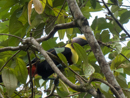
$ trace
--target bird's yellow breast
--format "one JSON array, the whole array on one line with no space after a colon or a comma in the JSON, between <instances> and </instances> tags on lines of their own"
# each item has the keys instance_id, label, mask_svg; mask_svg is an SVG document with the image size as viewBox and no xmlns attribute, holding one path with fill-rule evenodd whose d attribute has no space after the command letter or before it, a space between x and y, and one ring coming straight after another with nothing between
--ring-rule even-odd
<instances>
[{"instance_id":1,"label":"bird's yellow breast","mask_svg":"<svg viewBox=\"0 0 130 98\"><path fill-rule=\"evenodd\" d=\"M77 53L73 48L71 45L72 44L68 44L64 47L67 47L71 49L72 55L71 59L72 59L73 64L76 64L78 62L78 58L79 58Z\"/></svg>"}]
</instances>

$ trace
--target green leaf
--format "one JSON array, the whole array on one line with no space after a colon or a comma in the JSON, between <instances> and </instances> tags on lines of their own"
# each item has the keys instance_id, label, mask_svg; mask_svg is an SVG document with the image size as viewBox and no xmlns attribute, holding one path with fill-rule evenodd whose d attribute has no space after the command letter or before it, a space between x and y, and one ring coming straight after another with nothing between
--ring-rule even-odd
<instances>
[{"instance_id":1,"label":"green leaf","mask_svg":"<svg viewBox=\"0 0 130 98\"><path fill-rule=\"evenodd\" d=\"M127 88L128 86L126 82L126 79L124 78L127 78L122 75L120 73L116 78L117 81L122 88Z\"/></svg>"},{"instance_id":2,"label":"green leaf","mask_svg":"<svg viewBox=\"0 0 130 98\"><path fill-rule=\"evenodd\" d=\"M63 39L65 34L65 29L60 30L58 32L60 40L61 39ZM58 18L57 22L60 24L62 23L66 23L65 22L64 16L61 16L61 14Z\"/></svg>"},{"instance_id":3,"label":"green leaf","mask_svg":"<svg viewBox=\"0 0 130 98\"><path fill-rule=\"evenodd\" d=\"M50 38L49 40L45 41L42 42L42 45L43 49L48 50L53 48L58 44L56 43L57 37L53 37L55 38Z\"/></svg>"},{"instance_id":4,"label":"green leaf","mask_svg":"<svg viewBox=\"0 0 130 98\"><path fill-rule=\"evenodd\" d=\"M44 12L46 4L46 0L42 0L41 2L43 10Z\"/></svg>"},{"instance_id":5,"label":"green leaf","mask_svg":"<svg viewBox=\"0 0 130 98\"><path fill-rule=\"evenodd\" d=\"M64 1L62 0L54 0L53 3L53 7L55 7L63 5Z\"/></svg>"},{"instance_id":6,"label":"green leaf","mask_svg":"<svg viewBox=\"0 0 130 98\"><path fill-rule=\"evenodd\" d=\"M127 23L129 21L130 15L130 11L128 11L124 12L123 15L122 13L120 17L120 21L123 25L123 23Z\"/></svg>"},{"instance_id":7,"label":"green leaf","mask_svg":"<svg viewBox=\"0 0 130 98\"><path fill-rule=\"evenodd\" d=\"M109 55L109 59L111 59L111 60L115 58L118 54L116 51L115 52L111 52Z\"/></svg>"},{"instance_id":8,"label":"green leaf","mask_svg":"<svg viewBox=\"0 0 130 98\"><path fill-rule=\"evenodd\" d=\"M49 34L54 27L55 26L54 21L55 21L55 17L51 17L47 18L47 23L45 27L45 30L46 34Z\"/></svg>"},{"instance_id":9,"label":"green leaf","mask_svg":"<svg viewBox=\"0 0 130 98\"><path fill-rule=\"evenodd\" d=\"M53 4L52 0L47 0L49 5L50 5L52 8Z\"/></svg>"},{"instance_id":10,"label":"green leaf","mask_svg":"<svg viewBox=\"0 0 130 98\"><path fill-rule=\"evenodd\" d=\"M110 23L106 22L106 19L104 18L98 18L98 22L97 27L98 25L98 30L100 30L112 27L114 26Z\"/></svg>"},{"instance_id":11,"label":"green leaf","mask_svg":"<svg viewBox=\"0 0 130 98\"><path fill-rule=\"evenodd\" d=\"M60 90L64 91L69 93L68 87L67 86L64 82L60 80L59 86L61 87Z\"/></svg>"},{"instance_id":12,"label":"green leaf","mask_svg":"<svg viewBox=\"0 0 130 98\"><path fill-rule=\"evenodd\" d=\"M6 52L1 52L0 55L0 59L1 59L12 56L13 53L10 51L4 51ZM3 48L1 45L0 48Z\"/></svg>"},{"instance_id":13,"label":"green leaf","mask_svg":"<svg viewBox=\"0 0 130 98\"><path fill-rule=\"evenodd\" d=\"M28 8L24 7L21 15L18 19L21 23L22 21L23 26L24 25L28 22L28 18L27 9Z\"/></svg>"},{"instance_id":14,"label":"green leaf","mask_svg":"<svg viewBox=\"0 0 130 98\"><path fill-rule=\"evenodd\" d=\"M127 61L126 63L123 63L121 67L123 68L124 73L128 74L129 76L130 74L130 65Z\"/></svg>"},{"instance_id":15,"label":"green leaf","mask_svg":"<svg viewBox=\"0 0 130 98\"><path fill-rule=\"evenodd\" d=\"M123 33L122 35L121 33L121 38L120 39L121 41L125 41L126 36L127 35Z\"/></svg>"},{"instance_id":16,"label":"green leaf","mask_svg":"<svg viewBox=\"0 0 130 98\"><path fill-rule=\"evenodd\" d=\"M111 11L114 13L119 10L119 6L113 5L112 4Z\"/></svg>"},{"instance_id":17,"label":"green leaf","mask_svg":"<svg viewBox=\"0 0 130 98\"><path fill-rule=\"evenodd\" d=\"M31 25L28 29L27 32L29 32L32 28L36 27L41 23L43 22L43 17L40 16L42 15L37 15L35 12L35 15L32 21Z\"/></svg>"},{"instance_id":18,"label":"green leaf","mask_svg":"<svg viewBox=\"0 0 130 98\"><path fill-rule=\"evenodd\" d=\"M81 59L81 61L82 59L84 63L87 64L88 64L88 60L87 57L86 52L83 48L83 47L76 43L73 44L74 48Z\"/></svg>"},{"instance_id":19,"label":"green leaf","mask_svg":"<svg viewBox=\"0 0 130 98\"><path fill-rule=\"evenodd\" d=\"M63 47L59 48L55 48L55 50L57 54L62 52L66 49Z\"/></svg>"},{"instance_id":20,"label":"green leaf","mask_svg":"<svg viewBox=\"0 0 130 98\"><path fill-rule=\"evenodd\" d=\"M104 55L105 55L111 52L111 49L106 46L104 46L102 50Z\"/></svg>"},{"instance_id":21,"label":"green leaf","mask_svg":"<svg viewBox=\"0 0 130 98\"><path fill-rule=\"evenodd\" d=\"M96 6L96 0L90 0L91 5L95 10Z\"/></svg>"},{"instance_id":22,"label":"green leaf","mask_svg":"<svg viewBox=\"0 0 130 98\"><path fill-rule=\"evenodd\" d=\"M68 28L70 29L66 29L66 33L68 34L72 34L73 32L73 28ZM71 22L71 19L68 19L67 22Z\"/></svg>"},{"instance_id":23,"label":"green leaf","mask_svg":"<svg viewBox=\"0 0 130 98\"><path fill-rule=\"evenodd\" d=\"M110 0L111 2L118 6L119 4L118 5L118 0Z\"/></svg>"},{"instance_id":24,"label":"green leaf","mask_svg":"<svg viewBox=\"0 0 130 98\"><path fill-rule=\"evenodd\" d=\"M68 96L70 94L68 92L60 90L61 89L57 88L57 92L59 96L63 98L64 97Z\"/></svg>"},{"instance_id":25,"label":"green leaf","mask_svg":"<svg viewBox=\"0 0 130 98\"><path fill-rule=\"evenodd\" d=\"M130 40L127 44L127 47L130 47Z\"/></svg>"},{"instance_id":26,"label":"green leaf","mask_svg":"<svg viewBox=\"0 0 130 98\"><path fill-rule=\"evenodd\" d=\"M42 29L45 25L45 23L40 23L37 27L33 34L34 37L37 38L38 38L40 37L44 34L40 32L43 32L43 29ZM43 42L44 42L44 41L43 40Z\"/></svg>"},{"instance_id":27,"label":"green leaf","mask_svg":"<svg viewBox=\"0 0 130 98\"><path fill-rule=\"evenodd\" d=\"M5 67L2 71L2 79L7 91L9 97L10 96L11 96L15 89L16 89L17 85L17 79L14 73L14 69L8 68Z\"/></svg>"},{"instance_id":28,"label":"green leaf","mask_svg":"<svg viewBox=\"0 0 130 98\"><path fill-rule=\"evenodd\" d=\"M128 82L128 88L130 88L130 82Z\"/></svg>"},{"instance_id":29,"label":"green leaf","mask_svg":"<svg viewBox=\"0 0 130 98\"><path fill-rule=\"evenodd\" d=\"M63 29L64 30L59 30L58 32L60 40L61 39L63 39L65 34L65 30Z\"/></svg>"},{"instance_id":30,"label":"green leaf","mask_svg":"<svg viewBox=\"0 0 130 98\"><path fill-rule=\"evenodd\" d=\"M0 38L0 42L4 41L9 37L6 35L1 35Z\"/></svg>"},{"instance_id":31,"label":"green leaf","mask_svg":"<svg viewBox=\"0 0 130 98\"><path fill-rule=\"evenodd\" d=\"M94 30L96 30L97 25L98 21L97 16L96 16L92 23L91 28Z\"/></svg>"},{"instance_id":32,"label":"green leaf","mask_svg":"<svg viewBox=\"0 0 130 98\"><path fill-rule=\"evenodd\" d=\"M74 65L72 65L69 67L76 71L80 71L82 70Z\"/></svg>"},{"instance_id":33,"label":"green leaf","mask_svg":"<svg viewBox=\"0 0 130 98\"><path fill-rule=\"evenodd\" d=\"M9 31L11 34L15 34L17 31L21 30L21 29L23 26L21 22L19 21L18 20L18 15L21 14L21 10L16 10L11 16L9 23Z\"/></svg>"},{"instance_id":34,"label":"green leaf","mask_svg":"<svg viewBox=\"0 0 130 98\"><path fill-rule=\"evenodd\" d=\"M81 10L84 16L84 17L88 18L92 16L91 15L88 10L90 8L87 6L84 7L83 6Z\"/></svg>"},{"instance_id":35,"label":"green leaf","mask_svg":"<svg viewBox=\"0 0 130 98\"><path fill-rule=\"evenodd\" d=\"M120 40L119 37L115 35L112 40L113 42L113 47L115 47L117 52L119 53L117 54L121 53L122 49L122 47L120 43L119 44Z\"/></svg>"},{"instance_id":36,"label":"green leaf","mask_svg":"<svg viewBox=\"0 0 130 98\"><path fill-rule=\"evenodd\" d=\"M59 53L57 54L60 59L67 65L68 65L68 62L66 58L62 53Z\"/></svg>"},{"instance_id":37,"label":"green leaf","mask_svg":"<svg viewBox=\"0 0 130 98\"><path fill-rule=\"evenodd\" d=\"M116 69L115 71L120 73L124 73L124 69L122 68L118 68L120 69Z\"/></svg>"},{"instance_id":38,"label":"green leaf","mask_svg":"<svg viewBox=\"0 0 130 98\"><path fill-rule=\"evenodd\" d=\"M4 21L6 22L1 22L0 25L0 32L2 33L6 33L4 30L8 29L7 25L8 26L9 25L9 21Z\"/></svg>"},{"instance_id":39,"label":"green leaf","mask_svg":"<svg viewBox=\"0 0 130 98\"><path fill-rule=\"evenodd\" d=\"M16 65L15 70L17 73L17 77L20 82L24 84L25 84L27 79L28 71L26 67L26 65L22 59L18 58L16 58L16 63L17 67Z\"/></svg>"},{"instance_id":40,"label":"green leaf","mask_svg":"<svg viewBox=\"0 0 130 98\"><path fill-rule=\"evenodd\" d=\"M103 79L102 75L98 73L94 73L90 76L93 78Z\"/></svg>"},{"instance_id":41,"label":"green leaf","mask_svg":"<svg viewBox=\"0 0 130 98\"><path fill-rule=\"evenodd\" d=\"M0 8L1 6L0 13L5 10L9 8L18 2L17 0L1 0L0 3ZM6 5L6 6L5 7L5 5Z\"/></svg>"},{"instance_id":42,"label":"green leaf","mask_svg":"<svg viewBox=\"0 0 130 98\"><path fill-rule=\"evenodd\" d=\"M105 84L103 83L102 82L100 86L103 91L108 92L109 91L109 87Z\"/></svg>"},{"instance_id":43,"label":"green leaf","mask_svg":"<svg viewBox=\"0 0 130 98\"><path fill-rule=\"evenodd\" d=\"M41 78L36 78L36 76L34 82L36 86L36 87L40 87L39 79Z\"/></svg>"},{"instance_id":44,"label":"green leaf","mask_svg":"<svg viewBox=\"0 0 130 98\"><path fill-rule=\"evenodd\" d=\"M94 67L89 64L85 65L87 64L83 63L83 71L85 75L86 78L90 77L95 71Z\"/></svg>"},{"instance_id":45,"label":"green leaf","mask_svg":"<svg viewBox=\"0 0 130 98\"><path fill-rule=\"evenodd\" d=\"M111 69L113 69L113 70L118 68L118 66L119 66L124 62L128 60L121 55L119 53L112 62L111 65ZM121 53L126 57L129 58L130 57L130 53L129 55L130 51L128 48L123 48Z\"/></svg>"},{"instance_id":46,"label":"green leaf","mask_svg":"<svg viewBox=\"0 0 130 98\"><path fill-rule=\"evenodd\" d=\"M108 30L104 30L101 35L102 41L105 42L109 42L110 36L109 31Z\"/></svg>"}]
</instances>

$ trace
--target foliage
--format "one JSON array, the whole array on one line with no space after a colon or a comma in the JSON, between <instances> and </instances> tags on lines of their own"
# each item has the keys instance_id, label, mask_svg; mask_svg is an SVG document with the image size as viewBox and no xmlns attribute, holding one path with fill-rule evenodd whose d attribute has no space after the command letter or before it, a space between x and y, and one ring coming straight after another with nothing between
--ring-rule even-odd
<instances>
[{"instance_id":1,"label":"foliage","mask_svg":"<svg viewBox=\"0 0 130 98\"><path fill-rule=\"evenodd\" d=\"M49 34L49 33L57 23L58 24L67 23L73 21L73 18L67 5L67 3L62 0L0 0L0 48L11 46L18 46L21 44L21 40L16 37L8 36L6 34L14 35L22 38L26 38L31 36L35 38L39 38L45 35ZM104 44L100 44L101 48L103 52L104 56L108 56L111 61L110 66L112 71L123 90L127 98L129 98L130 94L130 83L126 83L126 75L130 75L130 62L129 60L130 56L130 52L129 48L130 46L130 42L124 47L121 46L120 42L125 41L127 37L127 35L121 32L122 30L116 22L112 18L108 13L105 18L103 17L99 18L96 16L92 23L91 27L97 40L102 42ZM26 81L28 72L27 74L26 64L28 64L28 60L26 51L20 51L16 56L11 59L0 73L2 74L3 82L0 86L0 91L2 95L7 98L11 97L12 98L15 96L16 98L20 96L27 98L31 95L31 88ZM96 59L91 51L87 51L91 49L88 44L83 48L76 44L74 46L80 58L77 64L69 66L76 72L88 80L92 74L92 77L101 79L105 80L105 76L101 72ZM90 12L94 12L103 11L105 7L101 3L96 0L76 0L84 16L88 19L92 17ZM116 0L108 0L109 6L112 12L121 24L124 24L128 22L130 18L130 11L126 8L117 5L122 4L123 0L118 0L118 2L113 2ZM82 98L83 96L87 96L84 98L90 98L91 95L84 93L78 93L74 90L68 87L64 82L60 80L59 84L56 90L56 92L60 97L64 97L72 94L74 98ZM53 82L51 80L50 82L44 81L37 75L33 80L34 91L35 93L35 98L43 96L39 89L43 87L45 89L49 89L53 86ZM76 36L81 33L77 28L71 28L67 29L63 29L58 31L59 39L63 39L65 35L70 39ZM48 40L41 43L43 48L46 50L56 47L61 47L66 44L62 42L57 44L56 39L58 37L53 37ZM99 88L104 95L108 98L113 98L111 91L108 86L102 83L98 82L93 82L92 84L95 88ZM0 53L0 70L4 64L17 52L14 51L5 51ZM65 76L73 83L80 85L76 82L76 78L74 73L70 71L67 67L64 71ZM58 53L59 58L64 61L67 66L67 62L61 53ZM31 59L35 57L34 52L29 51ZM35 52L40 55L36 50ZM111 50L110 46L113 48ZM123 53L124 57L121 55ZM49 94L49 92L46 93Z\"/></svg>"}]
</instances>

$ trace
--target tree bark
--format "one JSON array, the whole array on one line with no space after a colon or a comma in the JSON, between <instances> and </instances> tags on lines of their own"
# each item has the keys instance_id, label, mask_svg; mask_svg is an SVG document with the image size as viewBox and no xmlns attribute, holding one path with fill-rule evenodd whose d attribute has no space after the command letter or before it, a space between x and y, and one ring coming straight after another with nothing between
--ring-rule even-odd
<instances>
[{"instance_id":1,"label":"tree bark","mask_svg":"<svg viewBox=\"0 0 130 98\"><path fill-rule=\"evenodd\" d=\"M120 86L116 80L111 70L110 69L109 65L106 60L97 41L94 36L91 29L90 28L87 20L83 15L77 4L76 0L67 0L68 4L68 5L73 16L76 21L77 19L77 24L78 24L81 31L85 36L95 56L98 62L102 72L105 76L108 82L117 90L121 97L121 98L125 98L125 96Z\"/></svg>"}]
</instances>

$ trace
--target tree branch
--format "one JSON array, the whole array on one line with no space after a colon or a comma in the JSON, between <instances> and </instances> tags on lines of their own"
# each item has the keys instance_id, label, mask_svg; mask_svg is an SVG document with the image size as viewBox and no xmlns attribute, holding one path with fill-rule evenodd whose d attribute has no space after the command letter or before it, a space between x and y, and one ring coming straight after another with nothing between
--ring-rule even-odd
<instances>
[{"instance_id":1,"label":"tree branch","mask_svg":"<svg viewBox=\"0 0 130 98\"><path fill-rule=\"evenodd\" d=\"M76 23L75 22L75 21L68 23L58 24L53 28L47 36L40 38L35 39L39 42L41 42L47 40L52 37L53 37L53 36L58 30L70 28L77 27Z\"/></svg>"},{"instance_id":2,"label":"tree branch","mask_svg":"<svg viewBox=\"0 0 130 98\"><path fill-rule=\"evenodd\" d=\"M58 24L53 28L47 36L35 39L39 42L40 42L50 39L52 36L53 38L53 36L58 30L70 28L77 27L76 23L75 22L75 21L68 23ZM10 51L23 50L24 50L28 48L30 46L26 45L20 45L16 47L8 47L0 48L0 52L12 50ZM21 37L20 39L22 40ZM12 34L11 36L13 36Z\"/></svg>"},{"instance_id":3,"label":"tree branch","mask_svg":"<svg viewBox=\"0 0 130 98\"><path fill-rule=\"evenodd\" d=\"M78 24L80 29L85 36L95 56L100 66L102 72L105 76L108 82L113 86L114 86L122 98L125 98L125 96L121 88L115 78L113 74L110 69L109 65L106 60L97 41L94 36L91 29L90 28L88 24L88 21L87 20L83 15L77 4L76 0L67 0L68 4L69 7L75 20L77 20L77 24Z\"/></svg>"},{"instance_id":4,"label":"tree branch","mask_svg":"<svg viewBox=\"0 0 130 98\"><path fill-rule=\"evenodd\" d=\"M16 47L8 47L0 48L0 52L9 51L9 50L14 51L19 50L21 48L18 46Z\"/></svg>"},{"instance_id":5,"label":"tree branch","mask_svg":"<svg viewBox=\"0 0 130 98\"><path fill-rule=\"evenodd\" d=\"M14 37L20 39L21 42L22 40L22 38L11 34L0 33L0 35L5 35Z\"/></svg>"}]
</instances>

